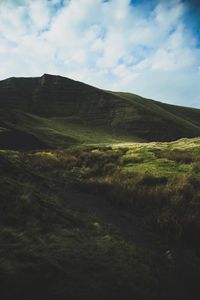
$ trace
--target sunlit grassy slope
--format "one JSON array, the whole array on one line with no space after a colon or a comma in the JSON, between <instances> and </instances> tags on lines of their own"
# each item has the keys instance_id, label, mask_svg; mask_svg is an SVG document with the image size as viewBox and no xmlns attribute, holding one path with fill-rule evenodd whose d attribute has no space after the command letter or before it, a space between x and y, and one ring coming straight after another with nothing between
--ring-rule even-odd
<instances>
[{"instance_id":1,"label":"sunlit grassy slope","mask_svg":"<svg viewBox=\"0 0 200 300\"><path fill-rule=\"evenodd\" d=\"M29 149L50 147L55 148L83 143L84 144L98 143L145 141L168 141L177 139L183 137L194 137L200 135L200 110L175 106L166 104L143 98L134 94L124 93L117 93L101 90L85 84L62 77L44 74L42 77L34 78L10 78L6 80L0 81L0 145L4 148Z\"/></svg>"},{"instance_id":2,"label":"sunlit grassy slope","mask_svg":"<svg viewBox=\"0 0 200 300\"><path fill-rule=\"evenodd\" d=\"M115 134L102 129L94 129L86 124L75 118L46 118L18 111L12 111L7 113L3 112L1 115L1 119L3 126L0 131L1 138L0 143L0 148L21 149L53 148L59 148L71 146L79 144L103 144L134 140L133 138ZM30 141L27 141L26 135L29 137Z\"/></svg>"}]
</instances>

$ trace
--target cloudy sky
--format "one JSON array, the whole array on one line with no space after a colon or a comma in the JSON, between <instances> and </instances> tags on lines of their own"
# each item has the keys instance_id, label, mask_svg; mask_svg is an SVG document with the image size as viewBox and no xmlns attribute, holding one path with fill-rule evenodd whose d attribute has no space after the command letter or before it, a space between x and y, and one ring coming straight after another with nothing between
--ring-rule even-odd
<instances>
[{"instance_id":1,"label":"cloudy sky","mask_svg":"<svg viewBox=\"0 0 200 300\"><path fill-rule=\"evenodd\" d=\"M0 0L0 79L15 76L40 76L44 73L57 74L65 76L91 84L101 88L122 91L128 91L161 101L189 106L200 107L200 9L197 0L114 0Z\"/></svg>"}]
</instances>

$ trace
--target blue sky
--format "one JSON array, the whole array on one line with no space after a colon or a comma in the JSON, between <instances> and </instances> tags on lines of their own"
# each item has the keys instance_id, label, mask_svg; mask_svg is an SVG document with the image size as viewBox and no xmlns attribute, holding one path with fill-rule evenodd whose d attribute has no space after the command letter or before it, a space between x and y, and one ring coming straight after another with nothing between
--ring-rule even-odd
<instances>
[{"instance_id":1,"label":"blue sky","mask_svg":"<svg viewBox=\"0 0 200 300\"><path fill-rule=\"evenodd\" d=\"M129 91L150 98L170 103L189 106L200 107L200 8L198 0L165 0L112 0L108 1L96 0L0 0L0 79L15 76L40 76L44 73L58 74L88 83L101 88L120 91Z\"/></svg>"}]
</instances>

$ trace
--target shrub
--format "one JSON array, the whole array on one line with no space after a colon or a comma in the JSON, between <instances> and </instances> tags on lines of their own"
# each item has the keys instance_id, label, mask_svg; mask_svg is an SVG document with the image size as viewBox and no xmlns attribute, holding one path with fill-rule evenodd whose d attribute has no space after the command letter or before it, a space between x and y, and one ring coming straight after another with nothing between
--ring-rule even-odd
<instances>
[{"instance_id":1,"label":"shrub","mask_svg":"<svg viewBox=\"0 0 200 300\"><path fill-rule=\"evenodd\" d=\"M131 156L127 157L125 156L120 159L120 163L123 165L125 164L129 164L142 163L144 160L144 158L135 156Z\"/></svg>"},{"instance_id":2,"label":"shrub","mask_svg":"<svg viewBox=\"0 0 200 300\"><path fill-rule=\"evenodd\" d=\"M158 158L165 158L169 160L172 160L178 163L182 163L189 164L194 161L195 158L194 157L191 153L187 151L181 150L175 149L177 150L170 150L158 151L155 153Z\"/></svg>"}]
</instances>

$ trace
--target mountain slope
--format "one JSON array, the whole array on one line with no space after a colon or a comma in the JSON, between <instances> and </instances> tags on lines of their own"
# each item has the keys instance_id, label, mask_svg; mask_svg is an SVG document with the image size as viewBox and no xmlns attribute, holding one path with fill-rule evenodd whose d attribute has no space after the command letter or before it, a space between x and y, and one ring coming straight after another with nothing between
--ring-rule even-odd
<instances>
[{"instance_id":1,"label":"mountain slope","mask_svg":"<svg viewBox=\"0 0 200 300\"><path fill-rule=\"evenodd\" d=\"M45 74L41 77L33 78L10 78L0 82L0 129L0 146L3 148L19 148L17 143L13 143L13 136L20 140L20 136L26 135L28 141L20 148L26 148L27 143L34 144L29 148L32 148L35 143L37 148L50 147L61 147L79 143L99 143L126 141L168 141L177 139L183 137L194 137L200 135L200 110L196 109L174 106L143 98L133 94L127 93L117 93L106 91L69 79L59 76Z\"/></svg>"}]
</instances>

